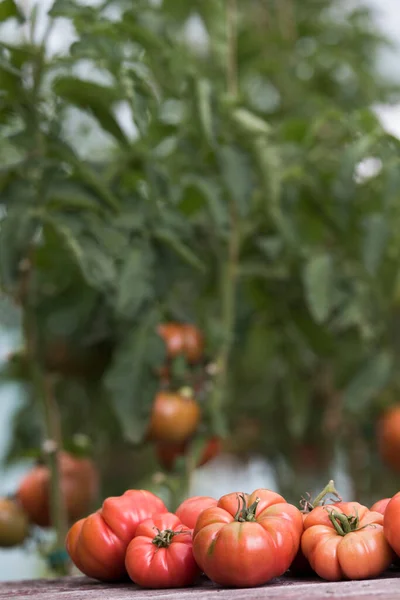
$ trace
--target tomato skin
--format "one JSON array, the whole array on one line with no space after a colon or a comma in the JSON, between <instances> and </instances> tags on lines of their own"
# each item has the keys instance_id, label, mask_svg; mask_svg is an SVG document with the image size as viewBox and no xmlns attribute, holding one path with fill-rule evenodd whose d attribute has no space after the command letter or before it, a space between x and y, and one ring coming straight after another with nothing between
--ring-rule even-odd
<instances>
[{"instance_id":1,"label":"tomato skin","mask_svg":"<svg viewBox=\"0 0 400 600\"><path fill-rule=\"evenodd\" d=\"M126 569L132 581L145 588L173 588L184 587L192 585L199 575L200 571L194 559L192 548L192 530L182 524L177 516L171 513L157 514L138 525L135 536L128 546L125 561ZM172 539L168 547L159 547L154 543L158 530L162 532L168 530L178 533Z\"/></svg>"},{"instance_id":2,"label":"tomato skin","mask_svg":"<svg viewBox=\"0 0 400 600\"><path fill-rule=\"evenodd\" d=\"M371 511L378 512L384 515L387 507L391 499L392 498L385 498L378 501L372 505L370 509Z\"/></svg>"},{"instance_id":3,"label":"tomato skin","mask_svg":"<svg viewBox=\"0 0 400 600\"><path fill-rule=\"evenodd\" d=\"M183 354L189 363L198 363L202 357L204 346L204 342L203 337L200 331L195 325L188 324L170 323L160 324L156 330L165 343L167 348L167 358L172 360Z\"/></svg>"},{"instance_id":4,"label":"tomato skin","mask_svg":"<svg viewBox=\"0 0 400 600\"><path fill-rule=\"evenodd\" d=\"M377 512L372 512L366 507L356 502L342 502L336 507L336 511L344 515L353 516L357 515L359 519L359 529L343 536L338 534L329 518L328 507L316 507L306 518L304 522L305 529L301 542L302 551L314 571L322 578L331 581L365 579L379 576L391 565L393 554L383 532L383 515Z\"/></svg>"},{"instance_id":5,"label":"tomato skin","mask_svg":"<svg viewBox=\"0 0 400 600\"><path fill-rule=\"evenodd\" d=\"M21 506L12 500L5 498L0 498L0 548L8 548L22 544L29 534L29 523L28 518Z\"/></svg>"},{"instance_id":6,"label":"tomato skin","mask_svg":"<svg viewBox=\"0 0 400 600\"><path fill-rule=\"evenodd\" d=\"M400 472L400 406L393 406L385 411L378 422L377 433L378 448L382 460L391 468L395 471Z\"/></svg>"},{"instance_id":7,"label":"tomato skin","mask_svg":"<svg viewBox=\"0 0 400 600\"><path fill-rule=\"evenodd\" d=\"M281 575L288 569L298 550L303 527L301 513L297 508L287 503L282 496L269 490L259 489L249 495L243 495L249 507L259 498L255 514L255 521L240 522L235 519L240 501L240 496L236 493L228 494L219 499L217 506L205 510L199 515L194 532L193 552L197 563L211 580L218 584L231 587L250 587L264 584L274 577Z\"/></svg>"},{"instance_id":8,"label":"tomato skin","mask_svg":"<svg viewBox=\"0 0 400 600\"><path fill-rule=\"evenodd\" d=\"M170 470L173 468L174 464L178 457L184 455L188 444L174 444L162 442L156 445L156 451L157 457L160 463L165 469ZM207 441L198 461L197 467L200 467L206 464L216 457L221 451L222 443L219 437L212 437Z\"/></svg>"},{"instance_id":9,"label":"tomato skin","mask_svg":"<svg viewBox=\"0 0 400 600\"><path fill-rule=\"evenodd\" d=\"M384 515L384 531L386 538L398 557L400 556L400 492L399 492L393 496L387 506Z\"/></svg>"},{"instance_id":10,"label":"tomato skin","mask_svg":"<svg viewBox=\"0 0 400 600\"><path fill-rule=\"evenodd\" d=\"M126 577L125 560L126 548L135 535L138 525L144 520L149 518L153 515L167 512L165 505L157 496L145 490L129 490L121 496L107 498L99 510L86 518L75 523L68 532L66 543L67 550L72 560L78 569L87 576L104 581L117 581Z\"/></svg>"},{"instance_id":11,"label":"tomato skin","mask_svg":"<svg viewBox=\"0 0 400 600\"><path fill-rule=\"evenodd\" d=\"M159 392L156 397L152 410L148 434L149 438L154 440L179 444L188 440L195 432L198 426L200 419L200 407L194 398L187 398L177 393L167 392Z\"/></svg>"},{"instance_id":12,"label":"tomato skin","mask_svg":"<svg viewBox=\"0 0 400 600\"><path fill-rule=\"evenodd\" d=\"M198 517L202 511L208 508L215 507L217 506L217 500L211 497L203 496L196 496L187 499L182 502L175 512L177 516L183 524L191 529L195 528Z\"/></svg>"},{"instance_id":13,"label":"tomato skin","mask_svg":"<svg viewBox=\"0 0 400 600\"><path fill-rule=\"evenodd\" d=\"M61 480L61 488L66 507L69 522L75 521L89 511L97 495L99 483L97 470L93 462L86 458L77 458L66 452L60 452L59 457L59 464ZM51 526L50 505L50 471L47 465L39 465L30 470L22 481L17 492L17 497L32 523L44 527Z\"/></svg>"}]
</instances>

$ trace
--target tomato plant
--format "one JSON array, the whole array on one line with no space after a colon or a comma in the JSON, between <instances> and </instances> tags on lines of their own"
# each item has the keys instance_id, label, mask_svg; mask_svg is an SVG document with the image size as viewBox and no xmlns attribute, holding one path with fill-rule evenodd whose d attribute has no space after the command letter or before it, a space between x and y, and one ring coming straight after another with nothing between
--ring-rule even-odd
<instances>
[{"instance_id":1,"label":"tomato plant","mask_svg":"<svg viewBox=\"0 0 400 600\"><path fill-rule=\"evenodd\" d=\"M169 323L159 324L157 331L167 346L167 358L172 359L176 358L182 354L189 363L196 363L200 361L203 355L204 346L204 342L202 334L196 326L189 324Z\"/></svg>"},{"instance_id":2,"label":"tomato plant","mask_svg":"<svg viewBox=\"0 0 400 600\"><path fill-rule=\"evenodd\" d=\"M298 550L303 527L301 513L297 508L287 503L282 496L269 490L259 489L250 495L235 493L228 494L220 498L216 507L208 508L199 515L194 532L193 550L196 561L210 579L218 584L235 587L244 587L262 585L274 577L281 575L288 569Z\"/></svg>"},{"instance_id":3,"label":"tomato plant","mask_svg":"<svg viewBox=\"0 0 400 600\"><path fill-rule=\"evenodd\" d=\"M167 470L171 470L174 466L175 462L180 456L184 455L187 449L187 444L172 444L161 442L156 444L156 452L159 463ZM222 445L221 439L217 437L211 437L206 443L202 452L201 453L197 463L197 467L205 465L220 453Z\"/></svg>"},{"instance_id":4,"label":"tomato plant","mask_svg":"<svg viewBox=\"0 0 400 600\"><path fill-rule=\"evenodd\" d=\"M67 550L72 560L80 571L90 577L105 581L120 580L126 576L124 560L127 546L133 538L139 523L155 514L167 512L165 505L159 498L150 492L143 490L128 490L122 496L106 498L100 510L75 523L68 532L66 543Z\"/></svg>"},{"instance_id":5,"label":"tomato plant","mask_svg":"<svg viewBox=\"0 0 400 600\"><path fill-rule=\"evenodd\" d=\"M183 524L191 529L195 528L198 517L202 511L208 508L217 506L217 500L211 497L205 496L197 496L186 499L182 502L176 510L175 513Z\"/></svg>"},{"instance_id":6,"label":"tomato plant","mask_svg":"<svg viewBox=\"0 0 400 600\"><path fill-rule=\"evenodd\" d=\"M148 435L150 439L165 442L170 442L178 444L183 443L189 439L195 432L198 426L201 414L199 405L193 397L181 393L167 392L159 392L156 397L152 410Z\"/></svg>"},{"instance_id":7,"label":"tomato plant","mask_svg":"<svg viewBox=\"0 0 400 600\"><path fill-rule=\"evenodd\" d=\"M386 498L379 500L371 506L370 510L376 512L378 512L384 515L387 507L391 499L392 498Z\"/></svg>"},{"instance_id":8,"label":"tomato plant","mask_svg":"<svg viewBox=\"0 0 400 600\"><path fill-rule=\"evenodd\" d=\"M379 451L381 457L384 462L395 471L400 472L400 406L393 406L385 411L378 422L377 434Z\"/></svg>"},{"instance_id":9,"label":"tomato plant","mask_svg":"<svg viewBox=\"0 0 400 600\"><path fill-rule=\"evenodd\" d=\"M89 511L98 493L98 472L93 462L87 458L77 458L66 452L61 452L59 458L59 463L61 482L61 490L64 500L69 521L73 522ZM51 526L50 509L50 473L47 465L37 465L24 478L20 484L17 493L17 497L32 523L44 527Z\"/></svg>"},{"instance_id":10,"label":"tomato plant","mask_svg":"<svg viewBox=\"0 0 400 600\"><path fill-rule=\"evenodd\" d=\"M385 537L383 529L383 515L377 512L372 512L366 507L356 502L344 502L337 506L317 507L307 516L304 522L305 531L302 537L301 545L304 555L309 562L313 570L322 578L331 581L338 581L344 579L364 579L379 576L390 566L393 558L393 553Z\"/></svg>"},{"instance_id":11,"label":"tomato plant","mask_svg":"<svg viewBox=\"0 0 400 600\"><path fill-rule=\"evenodd\" d=\"M129 545L126 554L125 565L129 576L138 585L148 588L173 588L189 586L193 584L199 575L200 571L194 559L192 548L192 530L185 526L176 515L169 513L155 515L144 521L138 526L135 536Z\"/></svg>"},{"instance_id":12,"label":"tomato plant","mask_svg":"<svg viewBox=\"0 0 400 600\"><path fill-rule=\"evenodd\" d=\"M29 534L29 524L28 517L19 504L7 498L0 498L0 548L11 547L19 545L26 539Z\"/></svg>"}]
</instances>

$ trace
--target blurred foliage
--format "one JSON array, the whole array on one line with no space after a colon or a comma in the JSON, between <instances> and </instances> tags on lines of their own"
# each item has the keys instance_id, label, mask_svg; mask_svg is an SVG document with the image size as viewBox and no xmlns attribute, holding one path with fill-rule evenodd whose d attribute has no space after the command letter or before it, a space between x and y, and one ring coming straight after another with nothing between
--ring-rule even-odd
<instances>
[{"instance_id":1,"label":"blurred foliage","mask_svg":"<svg viewBox=\"0 0 400 600\"><path fill-rule=\"evenodd\" d=\"M271 459L283 490L292 492L302 469L325 481L336 456L342 451L358 492L367 496L383 471L374 447L373 425L382 403L382 391L398 386L399 262L399 214L400 142L383 131L370 106L396 97L397 91L375 71L374 58L383 43L366 9L348 10L340 0L170 0L156 4L143 0L107 0L93 7L72 0L56 0L49 13L49 27L43 40L37 42L36 10L26 15L20 39L0 45L0 158L0 276L2 291L21 307L26 343L42 370L58 372L56 389L65 440L78 432L90 435L110 493L116 489L116 470L132 484L143 475L143 451L153 460L151 447L134 448L144 442L152 403L159 384L156 372L165 351L155 329L162 320L193 321L205 331L208 359L217 365L215 384L204 402L204 432L222 434L229 430L230 447L241 453L259 451ZM38 398L31 398L15 416L15 440L8 457L14 459L40 445L41 433ZM53 28L69 19L78 35L67 52L50 56L47 45ZM71 135L71 120L79 119L98 134L94 144L84 135ZM13 0L0 1L0 21L23 17ZM362 177L359 165L374 158L375 173ZM28 371L24 384L28 397L34 395ZM127 457L124 471L120 453Z\"/></svg>"}]
</instances>

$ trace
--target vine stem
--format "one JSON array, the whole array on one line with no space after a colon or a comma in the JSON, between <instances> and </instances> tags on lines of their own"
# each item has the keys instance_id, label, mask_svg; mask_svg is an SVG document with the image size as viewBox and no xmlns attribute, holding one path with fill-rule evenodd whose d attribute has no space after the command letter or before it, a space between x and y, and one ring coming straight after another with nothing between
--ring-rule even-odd
<instances>
[{"instance_id":1,"label":"vine stem","mask_svg":"<svg viewBox=\"0 0 400 600\"><path fill-rule=\"evenodd\" d=\"M222 420L222 407L227 385L227 375L229 359L233 342L236 316L236 291L238 275L238 266L240 247L240 222L235 203L231 198L229 205L229 219L230 227L226 258L221 267L221 305L222 341L219 353L216 359L216 378L212 404L212 408L216 429L222 431L224 427ZM237 43L237 23L238 19L237 0L226 0L227 53L226 74L227 91L232 98L238 97Z\"/></svg>"}]
</instances>

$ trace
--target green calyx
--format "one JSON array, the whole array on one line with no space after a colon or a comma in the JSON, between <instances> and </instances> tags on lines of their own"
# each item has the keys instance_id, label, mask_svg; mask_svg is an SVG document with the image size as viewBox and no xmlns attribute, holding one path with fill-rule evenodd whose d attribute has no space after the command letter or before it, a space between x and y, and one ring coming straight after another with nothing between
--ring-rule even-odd
<instances>
[{"instance_id":1,"label":"green calyx","mask_svg":"<svg viewBox=\"0 0 400 600\"><path fill-rule=\"evenodd\" d=\"M177 535L183 533L187 533L182 531L177 532L171 531L173 530L167 529L162 531L157 528L158 533L151 542L159 548L165 548L169 547L171 543L173 538Z\"/></svg>"},{"instance_id":2,"label":"green calyx","mask_svg":"<svg viewBox=\"0 0 400 600\"><path fill-rule=\"evenodd\" d=\"M248 508L246 498L244 494L238 494L238 509L234 517L236 521L241 522L252 522L256 521L256 514L258 503L260 502L260 498L256 498L256 500Z\"/></svg>"},{"instance_id":3,"label":"green calyx","mask_svg":"<svg viewBox=\"0 0 400 600\"><path fill-rule=\"evenodd\" d=\"M360 529L359 524L359 518L357 514L350 516L339 512L334 510L329 511L329 518L332 524L336 531L339 535L344 536L352 532L356 531Z\"/></svg>"}]
</instances>

